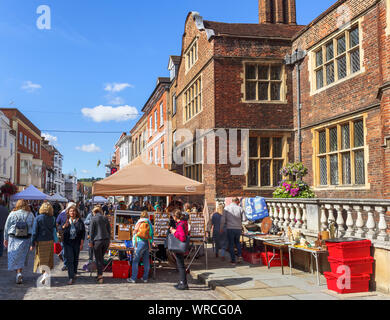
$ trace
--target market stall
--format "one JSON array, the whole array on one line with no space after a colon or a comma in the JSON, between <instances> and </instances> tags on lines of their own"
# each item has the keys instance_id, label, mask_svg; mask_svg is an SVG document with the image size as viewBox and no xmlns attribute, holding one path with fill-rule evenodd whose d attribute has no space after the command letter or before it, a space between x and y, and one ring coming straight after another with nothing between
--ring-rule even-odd
<instances>
[{"instance_id":1,"label":"market stall","mask_svg":"<svg viewBox=\"0 0 390 320\"><path fill-rule=\"evenodd\" d=\"M181 196L204 195L205 188L203 184L167 170L155 165L149 165L142 163L137 163L129 165L108 178L94 183L92 192L94 196L138 196L142 197L149 196L157 196L161 197L170 196ZM116 210L110 222L113 230L113 240L118 241L124 241L132 239L133 234L132 230L141 213L140 211ZM160 245L164 244L169 228L169 214L154 215L154 220L155 243ZM199 242L198 234L192 241L193 244ZM156 256L154 251L151 252L155 261ZM156 214L153 212L149 212L149 216ZM201 243L204 245L204 235Z\"/></svg>"},{"instance_id":2,"label":"market stall","mask_svg":"<svg viewBox=\"0 0 390 320\"><path fill-rule=\"evenodd\" d=\"M57 193L53 195L48 198L47 200L53 202L67 203L69 202L68 199L65 198L60 195L60 194Z\"/></svg>"},{"instance_id":3,"label":"market stall","mask_svg":"<svg viewBox=\"0 0 390 320\"><path fill-rule=\"evenodd\" d=\"M22 199L23 200L49 200L50 196L40 191L35 187L32 185L29 186L29 187L22 191L10 197L11 201L14 201Z\"/></svg>"}]
</instances>

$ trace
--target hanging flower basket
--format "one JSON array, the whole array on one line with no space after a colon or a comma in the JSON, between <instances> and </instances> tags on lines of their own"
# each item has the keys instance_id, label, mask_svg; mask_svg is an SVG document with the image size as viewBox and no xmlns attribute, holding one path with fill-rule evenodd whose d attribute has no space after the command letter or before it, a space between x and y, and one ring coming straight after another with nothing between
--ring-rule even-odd
<instances>
[{"instance_id":1,"label":"hanging flower basket","mask_svg":"<svg viewBox=\"0 0 390 320\"><path fill-rule=\"evenodd\" d=\"M8 197L13 195L17 193L18 189L15 185L8 181L4 185L0 187L1 194Z\"/></svg>"}]
</instances>

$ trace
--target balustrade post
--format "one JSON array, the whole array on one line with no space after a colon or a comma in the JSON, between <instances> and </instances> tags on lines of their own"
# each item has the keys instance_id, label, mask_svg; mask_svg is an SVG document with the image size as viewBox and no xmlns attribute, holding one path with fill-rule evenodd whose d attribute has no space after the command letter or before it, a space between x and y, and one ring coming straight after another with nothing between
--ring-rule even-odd
<instances>
[{"instance_id":1,"label":"balustrade post","mask_svg":"<svg viewBox=\"0 0 390 320\"><path fill-rule=\"evenodd\" d=\"M384 207L375 207L375 211L378 212L379 212L380 217L378 226L379 232L377 239L380 241L386 241L388 240L388 236L386 231L387 229L387 225L385 217L386 212L386 208Z\"/></svg>"},{"instance_id":2,"label":"balustrade post","mask_svg":"<svg viewBox=\"0 0 390 320\"><path fill-rule=\"evenodd\" d=\"M321 229L322 231L326 231L328 228L327 218L326 214L326 210L325 205L321 205Z\"/></svg>"},{"instance_id":3,"label":"balustrade post","mask_svg":"<svg viewBox=\"0 0 390 320\"><path fill-rule=\"evenodd\" d=\"M333 207L333 205L327 204L326 203L325 207L328 211L328 226L332 220L333 221L336 222L336 220L334 216Z\"/></svg>"},{"instance_id":4,"label":"balustrade post","mask_svg":"<svg viewBox=\"0 0 390 320\"><path fill-rule=\"evenodd\" d=\"M345 234L344 219L342 215L343 207L340 205L334 205L335 210L336 208L337 214L337 219L336 221L338 228L339 235L342 237Z\"/></svg>"},{"instance_id":5,"label":"balustrade post","mask_svg":"<svg viewBox=\"0 0 390 320\"><path fill-rule=\"evenodd\" d=\"M273 218L273 216L272 205L270 203L266 203L268 212L269 213L269 217L272 221Z\"/></svg>"},{"instance_id":6,"label":"balustrade post","mask_svg":"<svg viewBox=\"0 0 390 320\"><path fill-rule=\"evenodd\" d=\"M295 228L294 227L296 223L295 222L295 214L294 207L292 203L289 203L288 205L290 212L290 217L289 215L290 221L289 227L290 226L291 228Z\"/></svg>"},{"instance_id":7,"label":"balustrade post","mask_svg":"<svg viewBox=\"0 0 390 320\"><path fill-rule=\"evenodd\" d=\"M274 215L273 213L273 224L276 226L278 226L278 213L279 215L277 205L276 203L272 203Z\"/></svg>"},{"instance_id":8,"label":"balustrade post","mask_svg":"<svg viewBox=\"0 0 390 320\"><path fill-rule=\"evenodd\" d=\"M284 223L283 225L285 231L286 229L286 232L289 225L289 211L288 207L286 203L283 203L284 211Z\"/></svg>"},{"instance_id":9,"label":"balustrade post","mask_svg":"<svg viewBox=\"0 0 390 320\"><path fill-rule=\"evenodd\" d=\"M364 222L362 216L362 207L360 206L353 206L354 210L357 212L357 216L356 225L357 231L355 232L355 236L359 238L363 238L365 237L365 233L363 229L364 225Z\"/></svg>"},{"instance_id":10,"label":"balustrade post","mask_svg":"<svg viewBox=\"0 0 390 320\"><path fill-rule=\"evenodd\" d=\"M282 204L278 203L279 209L279 219L278 226L280 229L283 228L284 218L284 213L283 211Z\"/></svg>"},{"instance_id":11,"label":"balustrade post","mask_svg":"<svg viewBox=\"0 0 390 320\"><path fill-rule=\"evenodd\" d=\"M364 206L364 210L367 211L368 217L366 227L368 230L367 234L367 238L371 240L375 239L376 231L375 232L376 224L374 218L374 217L371 206Z\"/></svg>"},{"instance_id":12,"label":"balustrade post","mask_svg":"<svg viewBox=\"0 0 390 320\"><path fill-rule=\"evenodd\" d=\"M300 204L300 206L302 209L302 224L303 222L302 226L302 229L307 230L307 219L306 208L306 204Z\"/></svg>"},{"instance_id":13,"label":"balustrade post","mask_svg":"<svg viewBox=\"0 0 390 320\"><path fill-rule=\"evenodd\" d=\"M294 206L296 210L296 219L297 221L295 225L296 228L301 229L302 223L301 219L302 219L301 213L300 206L299 204L294 204Z\"/></svg>"},{"instance_id":14,"label":"balustrade post","mask_svg":"<svg viewBox=\"0 0 390 320\"><path fill-rule=\"evenodd\" d=\"M343 205L343 207L347 212L347 219L346 224L348 229L347 230L345 234L347 237L351 237L354 236L354 224L351 207L350 205Z\"/></svg>"}]
</instances>

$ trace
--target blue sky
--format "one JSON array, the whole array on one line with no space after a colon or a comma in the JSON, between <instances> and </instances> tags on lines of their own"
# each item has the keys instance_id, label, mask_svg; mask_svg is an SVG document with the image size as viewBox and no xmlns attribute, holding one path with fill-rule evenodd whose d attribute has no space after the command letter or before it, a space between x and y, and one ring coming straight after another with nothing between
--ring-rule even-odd
<instances>
[{"instance_id":1,"label":"blue sky","mask_svg":"<svg viewBox=\"0 0 390 320\"><path fill-rule=\"evenodd\" d=\"M163 1L101 0L65 0L0 0L0 107L18 107L42 132L53 136L53 142L64 156L64 173L73 172L76 168L78 177L104 177L105 166L96 167L99 159L105 164L113 152L113 147L120 134L83 134L51 132L46 130L120 132L129 131L140 117L140 111L154 88L157 77L168 76L167 66L169 55L180 55L185 19L189 11L197 11L207 20L240 23L258 23L258 0L167 0ZM299 24L307 24L333 4L336 0L297 0L297 18ZM41 5L48 5L51 10L51 30L39 30L36 25L38 17L37 8ZM108 120L107 114L96 112L98 106L122 108L126 117L120 117L124 121ZM139 116L133 116L137 109Z\"/></svg>"}]
</instances>

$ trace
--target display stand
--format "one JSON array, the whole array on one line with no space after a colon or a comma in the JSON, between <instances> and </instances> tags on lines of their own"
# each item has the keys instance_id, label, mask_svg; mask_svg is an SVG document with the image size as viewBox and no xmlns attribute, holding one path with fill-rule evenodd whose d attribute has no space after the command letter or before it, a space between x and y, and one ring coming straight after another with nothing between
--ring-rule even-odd
<instances>
[{"instance_id":1,"label":"display stand","mask_svg":"<svg viewBox=\"0 0 390 320\"><path fill-rule=\"evenodd\" d=\"M200 213L189 213L190 236L191 238L190 243L192 247L186 259L191 261L187 267L187 272L188 272L195 259L198 255L202 247L203 247L205 254L205 259L206 271L208 268L208 256L207 249L206 234L206 230L205 219L202 212Z\"/></svg>"}]
</instances>

